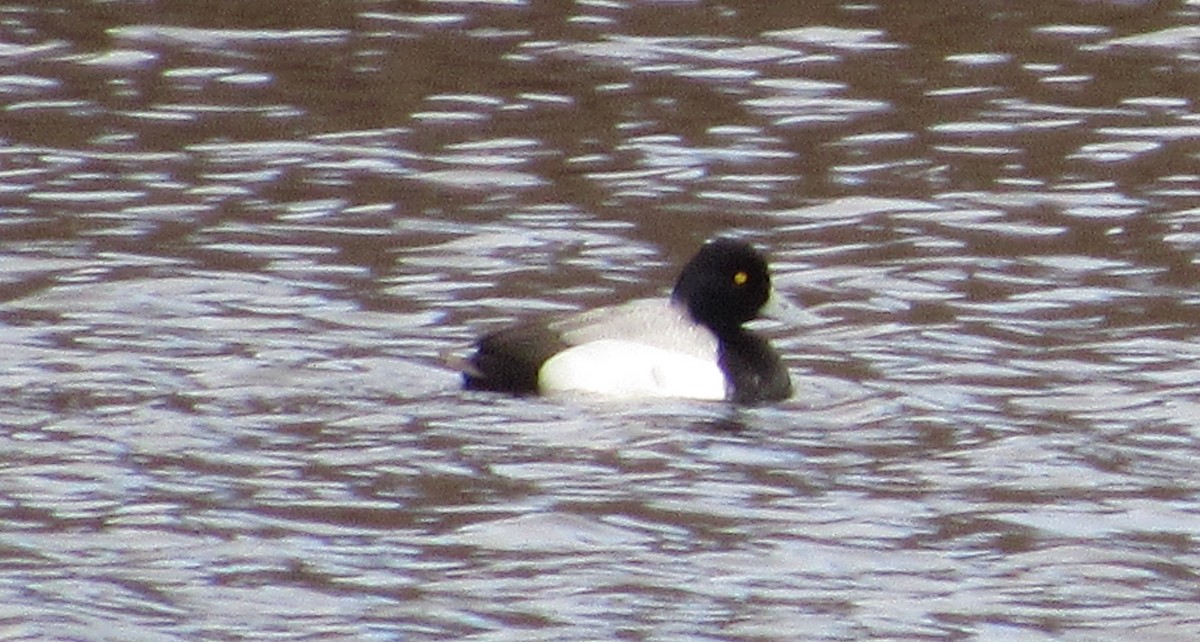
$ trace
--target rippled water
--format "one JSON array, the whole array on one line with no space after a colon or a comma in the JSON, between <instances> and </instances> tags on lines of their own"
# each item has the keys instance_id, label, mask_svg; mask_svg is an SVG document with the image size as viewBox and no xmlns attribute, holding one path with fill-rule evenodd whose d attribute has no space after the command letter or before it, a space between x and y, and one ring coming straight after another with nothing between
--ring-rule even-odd
<instances>
[{"instance_id":1,"label":"rippled water","mask_svg":"<svg viewBox=\"0 0 1200 642\"><path fill-rule=\"evenodd\" d=\"M382 1L228 2L11 2L0 9L0 386L7 401L0 415L0 636L15 640L541 640L1194 640L1200 633L1199 343L1200 153L1200 2L795 3ZM795 399L754 409L691 402L595 403L462 392L444 359L466 354L471 338L519 317L665 293L678 267L706 238L731 229L770 249L780 288L830 322L804 333L764 326L793 369Z\"/></svg>"}]
</instances>

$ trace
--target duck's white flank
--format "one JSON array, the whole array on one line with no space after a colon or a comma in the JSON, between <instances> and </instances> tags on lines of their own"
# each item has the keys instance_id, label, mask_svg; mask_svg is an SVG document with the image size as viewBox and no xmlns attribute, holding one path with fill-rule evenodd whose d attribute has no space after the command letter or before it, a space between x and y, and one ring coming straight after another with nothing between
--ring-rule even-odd
<instances>
[{"instance_id":1,"label":"duck's white flank","mask_svg":"<svg viewBox=\"0 0 1200 642\"><path fill-rule=\"evenodd\" d=\"M574 392L623 398L666 397L718 400L726 399L726 378L715 361L629 340L603 339L568 348L546 361L539 372L539 388L545 393Z\"/></svg>"}]
</instances>

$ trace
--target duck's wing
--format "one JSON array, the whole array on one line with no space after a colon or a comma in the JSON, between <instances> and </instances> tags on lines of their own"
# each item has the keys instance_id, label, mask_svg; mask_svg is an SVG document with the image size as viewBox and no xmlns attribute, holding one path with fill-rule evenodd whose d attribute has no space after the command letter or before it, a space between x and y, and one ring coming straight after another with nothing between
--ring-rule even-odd
<instances>
[{"instance_id":1,"label":"duck's wing","mask_svg":"<svg viewBox=\"0 0 1200 642\"><path fill-rule=\"evenodd\" d=\"M643 345L704 359L716 360L718 346L715 337L693 321L682 307L666 299L641 299L618 305L570 315L554 320L548 327L558 334L564 345L573 346L599 341L620 341L630 344Z\"/></svg>"}]
</instances>

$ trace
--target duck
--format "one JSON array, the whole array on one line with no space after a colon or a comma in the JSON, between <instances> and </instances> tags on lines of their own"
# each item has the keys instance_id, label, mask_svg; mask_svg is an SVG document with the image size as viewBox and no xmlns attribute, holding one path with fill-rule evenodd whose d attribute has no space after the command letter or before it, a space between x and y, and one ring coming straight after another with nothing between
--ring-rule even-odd
<instances>
[{"instance_id":1,"label":"duck","mask_svg":"<svg viewBox=\"0 0 1200 642\"><path fill-rule=\"evenodd\" d=\"M739 239L719 237L705 243L683 267L668 298L632 300L622 304L521 322L485 335L474 344L474 352L461 367L465 389L524 395L568 394L614 398L676 398L754 404L788 399L793 391L789 370L768 341L742 326L759 317L770 317L793 326L808 323L803 311L773 290L767 260L752 244Z\"/></svg>"}]
</instances>

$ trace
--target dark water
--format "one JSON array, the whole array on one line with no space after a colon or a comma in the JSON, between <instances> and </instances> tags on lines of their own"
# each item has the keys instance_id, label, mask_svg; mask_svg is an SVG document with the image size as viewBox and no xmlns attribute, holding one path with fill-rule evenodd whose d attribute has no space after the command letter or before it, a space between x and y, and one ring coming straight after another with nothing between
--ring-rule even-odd
<instances>
[{"instance_id":1,"label":"dark water","mask_svg":"<svg viewBox=\"0 0 1200 642\"><path fill-rule=\"evenodd\" d=\"M219 1L30 2L0 6L0 539L0 637L15 640L1193 640L1200 636L1200 290L1200 3L1119 1L870 3ZM805 333L767 327L794 372L798 396L780 405L743 410L710 403L596 404L463 393L442 359L464 353L472 337L517 317L662 293L699 242L732 229L771 250L780 288L832 322Z\"/></svg>"}]
</instances>

